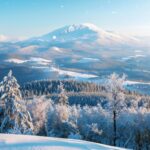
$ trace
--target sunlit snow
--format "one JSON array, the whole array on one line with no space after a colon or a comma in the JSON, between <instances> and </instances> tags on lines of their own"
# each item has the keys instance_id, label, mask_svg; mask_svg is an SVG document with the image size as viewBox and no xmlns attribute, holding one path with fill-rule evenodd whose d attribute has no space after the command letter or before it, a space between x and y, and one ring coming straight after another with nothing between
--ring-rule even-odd
<instances>
[{"instance_id":1,"label":"sunlit snow","mask_svg":"<svg viewBox=\"0 0 150 150\"><path fill-rule=\"evenodd\" d=\"M72 77L81 78L94 78L98 77L98 76L90 74L81 73L70 71L59 69L60 68L51 67L50 70L56 72L58 72L58 74L63 75L67 75Z\"/></svg>"},{"instance_id":2,"label":"sunlit snow","mask_svg":"<svg viewBox=\"0 0 150 150\"><path fill-rule=\"evenodd\" d=\"M54 138L46 137L34 136L22 135L4 134L0 134L0 149L7 150L50 150L88 150L122 150L124 149L109 146L101 144L94 143L85 141L69 139Z\"/></svg>"}]
</instances>

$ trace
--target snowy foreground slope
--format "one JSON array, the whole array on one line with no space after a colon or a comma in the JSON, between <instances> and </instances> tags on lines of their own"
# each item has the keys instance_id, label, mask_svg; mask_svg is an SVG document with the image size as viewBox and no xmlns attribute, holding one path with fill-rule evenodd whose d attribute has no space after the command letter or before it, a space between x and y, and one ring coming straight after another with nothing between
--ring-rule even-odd
<instances>
[{"instance_id":1,"label":"snowy foreground slope","mask_svg":"<svg viewBox=\"0 0 150 150\"><path fill-rule=\"evenodd\" d=\"M113 147L95 143L78 140L73 140L56 138L42 137L34 136L22 135L4 134L0 134L0 150L50 150L48 149L53 150L124 150L120 148L115 148Z\"/></svg>"}]
</instances>

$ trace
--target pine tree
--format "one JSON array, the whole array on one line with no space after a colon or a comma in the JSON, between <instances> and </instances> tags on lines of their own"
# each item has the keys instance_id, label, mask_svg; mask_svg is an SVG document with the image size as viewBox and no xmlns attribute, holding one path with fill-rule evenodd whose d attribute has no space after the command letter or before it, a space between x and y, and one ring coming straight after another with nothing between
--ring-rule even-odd
<instances>
[{"instance_id":1,"label":"pine tree","mask_svg":"<svg viewBox=\"0 0 150 150\"><path fill-rule=\"evenodd\" d=\"M20 86L19 85L17 82L16 78L12 76L12 72L11 69L7 76L6 75L0 85L1 93L1 101L5 102L4 103L4 117L2 121L2 123L0 127L0 132L5 133L10 133L27 134L32 134L33 130L32 120L30 115L28 111L26 109L25 103L22 99L21 93L19 89Z\"/></svg>"},{"instance_id":2,"label":"pine tree","mask_svg":"<svg viewBox=\"0 0 150 150\"><path fill-rule=\"evenodd\" d=\"M58 97L56 101L57 104L66 105L68 105L68 96L67 98L66 94L63 83L61 81L60 84L58 87Z\"/></svg>"},{"instance_id":3,"label":"pine tree","mask_svg":"<svg viewBox=\"0 0 150 150\"><path fill-rule=\"evenodd\" d=\"M69 121L69 114L68 97L66 95L64 87L62 82L60 82L60 85L58 87L58 96L56 102L56 103L53 107L49 112L47 123L47 135L50 136L54 136L66 138L71 134L76 134L77 130L75 124Z\"/></svg>"}]
</instances>

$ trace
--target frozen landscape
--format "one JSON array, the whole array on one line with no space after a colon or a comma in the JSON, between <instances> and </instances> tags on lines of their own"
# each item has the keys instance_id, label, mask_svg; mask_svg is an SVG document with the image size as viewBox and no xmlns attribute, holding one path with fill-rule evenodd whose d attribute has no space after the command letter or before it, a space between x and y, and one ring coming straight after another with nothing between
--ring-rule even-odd
<instances>
[{"instance_id":1,"label":"frozen landscape","mask_svg":"<svg viewBox=\"0 0 150 150\"><path fill-rule=\"evenodd\" d=\"M43 0L0 0L0 150L57 150L121 150L125 149L142 150L150 150L150 41L150 0L127 0L123 1L119 0Z\"/></svg>"}]
</instances>

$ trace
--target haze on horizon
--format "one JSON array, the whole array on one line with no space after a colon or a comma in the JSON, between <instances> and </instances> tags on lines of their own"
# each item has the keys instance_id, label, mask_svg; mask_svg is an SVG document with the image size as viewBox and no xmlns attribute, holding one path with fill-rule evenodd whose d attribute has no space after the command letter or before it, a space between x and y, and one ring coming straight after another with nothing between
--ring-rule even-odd
<instances>
[{"instance_id":1,"label":"haze on horizon","mask_svg":"<svg viewBox=\"0 0 150 150\"><path fill-rule=\"evenodd\" d=\"M150 0L127 0L123 1L117 0L76 0L72 1L68 0L34 0L0 0L0 38L4 40L6 35L9 38L20 38L36 36L44 34L61 27L67 25L75 24L79 24L87 22L94 24L97 26L106 30L110 30L121 33L126 34L130 34L136 36L150 36L150 18L149 20L150 12Z\"/></svg>"}]
</instances>

